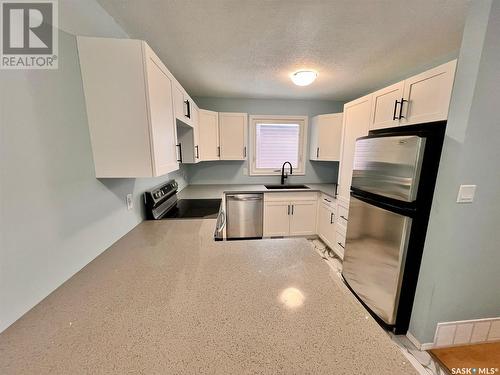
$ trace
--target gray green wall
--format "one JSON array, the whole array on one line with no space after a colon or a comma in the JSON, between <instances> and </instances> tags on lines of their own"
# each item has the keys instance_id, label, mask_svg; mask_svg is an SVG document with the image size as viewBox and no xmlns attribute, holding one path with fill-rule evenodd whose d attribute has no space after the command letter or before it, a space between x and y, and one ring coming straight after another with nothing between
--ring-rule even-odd
<instances>
[{"instance_id":1,"label":"gray green wall","mask_svg":"<svg viewBox=\"0 0 500 375\"><path fill-rule=\"evenodd\" d=\"M166 180L170 176L154 179L95 179L76 43L75 34L115 37L127 37L124 33L94 0L66 0L59 2L60 19L59 48L59 69L54 71L0 71L0 161L1 165L0 196L0 332L7 327L108 247L142 221L140 194L147 188ZM134 193L134 209L129 212L126 207L125 198L128 193ZM184 184L182 172L171 175Z\"/></svg>"},{"instance_id":2,"label":"gray green wall","mask_svg":"<svg viewBox=\"0 0 500 375\"><path fill-rule=\"evenodd\" d=\"M344 102L339 102L316 100L293 100L259 99L215 98L198 97L194 99L200 108L221 112L245 112L251 115L299 115L314 116L320 114L342 112ZM280 177L272 176L249 176L246 172L248 168L247 162L239 161L218 161L216 162L204 162L194 165L190 165L186 168L190 184L218 184L222 183L245 184L276 183ZM326 183L337 182L338 162L313 162L306 160L306 174L302 176L290 176L289 183Z\"/></svg>"},{"instance_id":3,"label":"gray green wall","mask_svg":"<svg viewBox=\"0 0 500 375\"><path fill-rule=\"evenodd\" d=\"M500 317L500 174L498 164L500 160L500 113L499 109L500 87L500 1L482 0L471 3L463 38L441 162L411 321L410 332L422 343L432 342L437 323L442 322L494 317ZM459 184L478 184L474 202L470 204L457 204L456 200Z\"/></svg>"}]
</instances>

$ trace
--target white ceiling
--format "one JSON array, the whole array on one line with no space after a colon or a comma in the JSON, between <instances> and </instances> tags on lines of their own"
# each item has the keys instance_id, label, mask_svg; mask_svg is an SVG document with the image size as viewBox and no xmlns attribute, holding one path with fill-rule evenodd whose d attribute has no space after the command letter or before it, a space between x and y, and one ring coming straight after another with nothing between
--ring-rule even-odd
<instances>
[{"instance_id":1,"label":"white ceiling","mask_svg":"<svg viewBox=\"0 0 500 375\"><path fill-rule=\"evenodd\" d=\"M456 55L460 45L468 0L162 0L97 0L132 38L144 39L148 42L188 92L194 96L264 98L308 98L338 100L350 99L435 63ZM309 87L296 87L289 79L290 73L303 68L312 68L319 72L318 80Z\"/></svg>"}]
</instances>

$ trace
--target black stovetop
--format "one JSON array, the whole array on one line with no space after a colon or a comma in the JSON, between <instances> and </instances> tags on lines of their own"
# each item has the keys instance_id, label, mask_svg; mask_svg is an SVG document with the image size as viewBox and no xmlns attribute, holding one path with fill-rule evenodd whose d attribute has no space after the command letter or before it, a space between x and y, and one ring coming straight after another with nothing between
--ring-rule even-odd
<instances>
[{"instance_id":1,"label":"black stovetop","mask_svg":"<svg viewBox=\"0 0 500 375\"><path fill-rule=\"evenodd\" d=\"M176 203L161 219L186 218L217 218L222 200L220 199L179 199Z\"/></svg>"}]
</instances>

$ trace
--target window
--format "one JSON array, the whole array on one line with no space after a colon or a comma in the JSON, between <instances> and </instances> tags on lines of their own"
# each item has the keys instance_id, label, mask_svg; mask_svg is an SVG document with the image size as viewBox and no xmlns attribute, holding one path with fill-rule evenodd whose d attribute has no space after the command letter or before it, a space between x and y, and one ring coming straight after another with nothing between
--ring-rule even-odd
<instances>
[{"instance_id":1,"label":"window","mask_svg":"<svg viewBox=\"0 0 500 375\"><path fill-rule=\"evenodd\" d=\"M307 117L301 116L250 116L250 138L251 142L250 175L273 175L281 173L281 168L284 162L289 161L292 165L293 169L293 173L301 175L305 174L305 156L307 137Z\"/></svg>"}]
</instances>

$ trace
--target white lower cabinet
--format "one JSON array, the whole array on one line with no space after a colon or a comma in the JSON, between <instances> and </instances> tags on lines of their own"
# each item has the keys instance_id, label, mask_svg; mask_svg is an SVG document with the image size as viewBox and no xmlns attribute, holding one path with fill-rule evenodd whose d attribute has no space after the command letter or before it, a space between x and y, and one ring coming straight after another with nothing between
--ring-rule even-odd
<instances>
[{"instance_id":1,"label":"white lower cabinet","mask_svg":"<svg viewBox=\"0 0 500 375\"><path fill-rule=\"evenodd\" d=\"M293 235L299 236L312 235L316 234L316 223L317 201L293 201L289 203L291 207L290 218L290 235L295 236Z\"/></svg>"},{"instance_id":2,"label":"white lower cabinet","mask_svg":"<svg viewBox=\"0 0 500 375\"><path fill-rule=\"evenodd\" d=\"M318 236L324 241L326 245L333 249L335 245L335 212L334 208L322 202L320 202L318 210Z\"/></svg>"},{"instance_id":3,"label":"white lower cabinet","mask_svg":"<svg viewBox=\"0 0 500 375\"><path fill-rule=\"evenodd\" d=\"M317 193L313 192L300 192L296 193L270 193L264 194L264 226L263 231L264 237L293 236L304 236L316 234L317 198Z\"/></svg>"},{"instance_id":4,"label":"white lower cabinet","mask_svg":"<svg viewBox=\"0 0 500 375\"><path fill-rule=\"evenodd\" d=\"M265 202L264 207L264 227L263 232L265 237L285 236L289 235L290 223L289 215L290 211L290 207L289 202L276 202L273 201L269 202Z\"/></svg>"}]
</instances>

